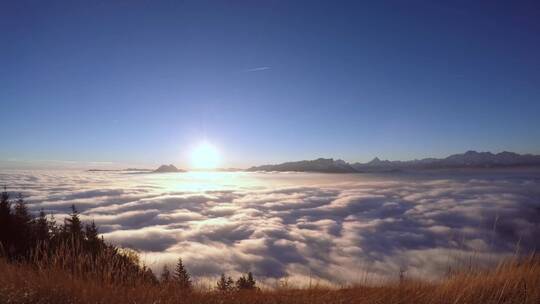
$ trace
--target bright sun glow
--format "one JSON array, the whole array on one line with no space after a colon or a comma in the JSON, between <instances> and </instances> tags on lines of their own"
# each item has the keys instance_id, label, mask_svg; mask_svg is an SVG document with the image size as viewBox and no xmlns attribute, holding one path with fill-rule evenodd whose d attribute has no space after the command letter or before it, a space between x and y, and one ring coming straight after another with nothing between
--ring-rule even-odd
<instances>
[{"instance_id":1,"label":"bright sun glow","mask_svg":"<svg viewBox=\"0 0 540 304\"><path fill-rule=\"evenodd\" d=\"M214 169L218 167L220 160L219 152L216 147L211 144L207 142L203 142L198 145L192 150L191 157L191 162L192 168L197 169Z\"/></svg>"}]
</instances>

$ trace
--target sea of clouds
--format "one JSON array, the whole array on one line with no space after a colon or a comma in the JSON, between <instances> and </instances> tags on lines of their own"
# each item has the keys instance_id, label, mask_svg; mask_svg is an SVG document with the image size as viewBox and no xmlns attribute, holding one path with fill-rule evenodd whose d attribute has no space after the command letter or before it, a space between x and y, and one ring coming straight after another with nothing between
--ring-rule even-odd
<instances>
[{"instance_id":1,"label":"sea of clouds","mask_svg":"<svg viewBox=\"0 0 540 304\"><path fill-rule=\"evenodd\" d=\"M85 221L95 220L106 241L140 250L143 259L158 273L164 263L172 264L181 256L194 278L213 278L223 272L232 275L250 271L265 282L286 278L292 282L316 281L343 284L397 278L401 270L408 276L435 279L458 267L487 265L509 255L534 251L540 244L540 171L528 170L497 171L493 170L374 175L354 174L259 173L192 173L142 174L119 172L41 171L6 171L0 172L0 184L7 186L10 192L23 194L33 212L43 209L61 221L74 203Z\"/></svg>"}]
</instances>

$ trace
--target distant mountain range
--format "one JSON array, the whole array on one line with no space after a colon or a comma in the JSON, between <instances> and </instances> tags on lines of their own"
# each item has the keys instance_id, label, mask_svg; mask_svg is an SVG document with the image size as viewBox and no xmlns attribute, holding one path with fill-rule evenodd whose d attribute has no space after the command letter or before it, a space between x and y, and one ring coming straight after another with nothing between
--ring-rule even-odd
<instances>
[{"instance_id":1,"label":"distant mountain range","mask_svg":"<svg viewBox=\"0 0 540 304\"><path fill-rule=\"evenodd\" d=\"M328 159L322 158L314 160L308 160L293 162L288 162L280 164L274 165L265 165L252 167L246 170L248 171L285 171L308 172L338 173L353 173L358 171L345 161L341 160Z\"/></svg>"},{"instance_id":2,"label":"distant mountain range","mask_svg":"<svg viewBox=\"0 0 540 304\"><path fill-rule=\"evenodd\" d=\"M388 172L406 170L433 169L466 168L488 168L511 167L521 167L540 166L540 155L523 154L523 155L511 152L503 152L496 154L489 152L466 151L468 152L461 154L455 154L442 159L436 158L427 158L418 160L404 161L397 161L381 160L376 157L372 161L365 163L348 163L342 160L338 160L321 158L314 160L307 160L294 162L290 162L274 165L266 165L251 167L246 171L285 171L308 172L335 173L374 172Z\"/></svg>"}]
</instances>

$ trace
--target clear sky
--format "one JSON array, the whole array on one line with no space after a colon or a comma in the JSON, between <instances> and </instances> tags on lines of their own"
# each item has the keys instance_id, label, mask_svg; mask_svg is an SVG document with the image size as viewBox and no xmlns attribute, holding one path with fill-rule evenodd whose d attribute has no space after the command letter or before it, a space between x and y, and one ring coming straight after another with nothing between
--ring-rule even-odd
<instances>
[{"instance_id":1,"label":"clear sky","mask_svg":"<svg viewBox=\"0 0 540 304\"><path fill-rule=\"evenodd\" d=\"M407 159L446 155L471 149L496 152L507 150L523 153L540 153L540 2L503 1L329 1L0 1L0 104L2 112L0 161L102 162L117 164L148 164L173 163L183 167L187 166L189 151L201 141L211 142L220 152L224 166L244 167L257 164L323 157L341 158L350 161L366 161L376 156L386 159Z\"/></svg>"}]
</instances>

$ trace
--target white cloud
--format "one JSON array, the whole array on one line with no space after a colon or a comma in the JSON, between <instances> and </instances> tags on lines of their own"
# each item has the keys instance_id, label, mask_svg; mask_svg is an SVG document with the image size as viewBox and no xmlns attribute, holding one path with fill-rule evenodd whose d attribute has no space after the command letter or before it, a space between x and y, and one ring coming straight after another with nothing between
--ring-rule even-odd
<instances>
[{"instance_id":1,"label":"white cloud","mask_svg":"<svg viewBox=\"0 0 540 304\"><path fill-rule=\"evenodd\" d=\"M515 251L518 241L522 252L536 249L540 236L540 179L534 174L463 175L443 176L395 176L290 174L286 175L274 174L244 173L232 182L230 173L225 173L220 183L213 177L211 190L203 178L193 185L193 177L188 174L171 175L108 173L28 171L14 171L0 174L0 184L6 184L12 192L23 192L35 212L42 208L55 213L60 220L74 203L81 212L84 220L95 219L107 241L140 249L150 265L158 270L163 262L171 262L181 255L195 277L215 276L225 271L233 275L251 270L260 278L272 279L287 276L293 281L309 278L340 283L372 279L396 278L400 269L405 269L409 275L435 278L445 273L451 267L473 256L478 264L489 263ZM194 187L190 190L183 187L186 183Z\"/></svg>"},{"instance_id":2,"label":"white cloud","mask_svg":"<svg viewBox=\"0 0 540 304\"><path fill-rule=\"evenodd\" d=\"M267 66L260 66L262 67L258 67L244 70L247 72L255 72L267 70L271 69L271 67Z\"/></svg>"}]
</instances>

